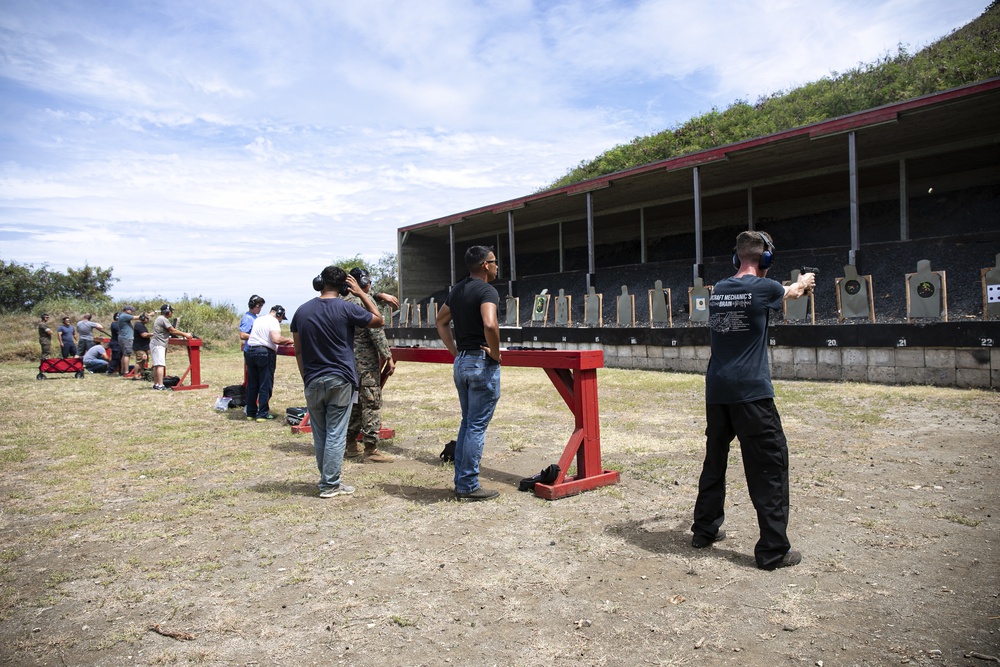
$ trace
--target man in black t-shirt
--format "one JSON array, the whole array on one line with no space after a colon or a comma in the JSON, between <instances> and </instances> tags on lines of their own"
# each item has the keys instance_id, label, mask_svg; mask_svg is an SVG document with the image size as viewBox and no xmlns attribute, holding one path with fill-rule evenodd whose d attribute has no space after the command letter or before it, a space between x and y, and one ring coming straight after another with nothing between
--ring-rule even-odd
<instances>
[{"instance_id":1,"label":"man in black t-shirt","mask_svg":"<svg viewBox=\"0 0 1000 667\"><path fill-rule=\"evenodd\" d=\"M714 287L709 302L711 337L711 355L706 376L706 451L694 513L692 547L704 548L726 537L721 527L724 520L725 480L730 444L735 436L739 438L748 488L758 519L760 538L755 547L756 564L763 569L793 566L800 562L802 554L791 548L786 532L789 515L788 450L780 419L773 400L774 395L767 356L767 334L770 311L781 307L783 299L803 297L815 284L814 273L800 274L798 281L786 287L765 277L774 259L774 246L768 234L746 230L738 235L733 260L736 276L718 282Z\"/></svg>"},{"instance_id":2,"label":"man in black t-shirt","mask_svg":"<svg viewBox=\"0 0 1000 667\"><path fill-rule=\"evenodd\" d=\"M148 315L144 313L139 316L138 321L133 324L134 334L133 350L135 357L135 366L132 379L137 380L147 379L144 375L149 366L149 354L152 335L147 329Z\"/></svg>"},{"instance_id":3,"label":"man in black t-shirt","mask_svg":"<svg viewBox=\"0 0 1000 667\"><path fill-rule=\"evenodd\" d=\"M465 262L471 274L454 286L437 316L436 325L439 335L447 348L455 356L453 373L462 411L462 418L455 449L454 476L456 497L461 500L478 501L497 497L499 492L482 488L478 480L486 432L500 396L500 360L498 311L499 297L497 290L489 284L497 275L497 261L493 250L483 246L472 246L465 252ZM454 322L454 334L449 326Z\"/></svg>"}]
</instances>

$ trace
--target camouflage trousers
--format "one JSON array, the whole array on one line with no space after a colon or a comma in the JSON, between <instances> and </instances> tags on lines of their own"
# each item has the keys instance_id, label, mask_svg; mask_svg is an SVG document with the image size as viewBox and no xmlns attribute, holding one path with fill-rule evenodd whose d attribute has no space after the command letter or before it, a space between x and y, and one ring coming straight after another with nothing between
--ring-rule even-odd
<instances>
[{"instance_id":1,"label":"camouflage trousers","mask_svg":"<svg viewBox=\"0 0 1000 667\"><path fill-rule=\"evenodd\" d=\"M377 447L381 425L382 392L380 386L359 386L358 402L353 405L347 431L347 450L358 450L357 440L359 433L362 434L365 450L371 450Z\"/></svg>"}]
</instances>

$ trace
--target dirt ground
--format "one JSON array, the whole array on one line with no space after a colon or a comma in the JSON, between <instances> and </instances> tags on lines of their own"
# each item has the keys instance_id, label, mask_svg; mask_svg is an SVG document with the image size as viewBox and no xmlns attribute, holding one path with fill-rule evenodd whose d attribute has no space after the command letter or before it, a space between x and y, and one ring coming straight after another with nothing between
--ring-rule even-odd
<instances>
[{"instance_id":1,"label":"dirt ground","mask_svg":"<svg viewBox=\"0 0 1000 667\"><path fill-rule=\"evenodd\" d=\"M702 551L690 548L691 513L702 454L703 379L690 375L604 369L600 375L603 464L622 473L622 484L551 502L517 491L517 482L557 459L573 427L569 413L540 370L504 368L502 400L488 438L481 481L503 493L498 501L466 504L452 500L451 469L436 458L457 427L457 402L447 366L403 363L387 388L385 418L397 437L382 448L398 457L394 464L345 464L345 481L359 487L354 497L319 500L311 439L278 424L248 424L235 410L216 412L211 405L223 385L237 381L238 355L206 355L204 373L212 389L160 395L145 384L94 376L36 381L28 363L0 366L0 665L816 665L989 665L1000 655L1000 489L1000 398L996 393L939 388L798 382L775 383L791 452L792 543L804 553L799 567L759 572L751 559L757 526L734 447L724 541ZM281 360L275 402L281 408L303 404L292 360Z\"/></svg>"}]
</instances>

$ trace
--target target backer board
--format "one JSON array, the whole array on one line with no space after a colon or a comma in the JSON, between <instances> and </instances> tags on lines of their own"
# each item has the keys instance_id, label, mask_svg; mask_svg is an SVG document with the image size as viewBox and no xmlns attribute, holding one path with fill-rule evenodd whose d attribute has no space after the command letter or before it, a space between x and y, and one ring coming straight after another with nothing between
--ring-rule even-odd
<instances>
[{"instance_id":1,"label":"target backer board","mask_svg":"<svg viewBox=\"0 0 1000 667\"><path fill-rule=\"evenodd\" d=\"M618 297L616 306L617 322L618 326L635 327L635 310L634 295L629 295L627 286L623 285L621 288L621 293Z\"/></svg>"},{"instance_id":2,"label":"target backer board","mask_svg":"<svg viewBox=\"0 0 1000 667\"><path fill-rule=\"evenodd\" d=\"M708 307L709 301L712 291L712 286L704 286L702 278L695 278L694 285L689 288L689 308L690 318L692 322L703 322L707 323L709 320L709 311Z\"/></svg>"},{"instance_id":3,"label":"target backer board","mask_svg":"<svg viewBox=\"0 0 1000 667\"><path fill-rule=\"evenodd\" d=\"M657 279L654 284L654 289L649 290L649 302L650 322L651 328L660 325L673 326L672 321L672 308L671 293L669 288L663 288L662 281Z\"/></svg>"},{"instance_id":4,"label":"target backer board","mask_svg":"<svg viewBox=\"0 0 1000 667\"><path fill-rule=\"evenodd\" d=\"M517 297L507 296L505 302L506 309L505 318L505 326L510 327L520 327L519 316L519 298Z\"/></svg>"},{"instance_id":5,"label":"target backer board","mask_svg":"<svg viewBox=\"0 0 1000 667\"><path fill-rule=\"evenodd\" d=\"M836 288L838 315L838 322L842 322L846 319L867 317L871 322L875 322L874 303L872 299L873 289L871 275L858 276L856 267L850 264L844 267L845 276L836 278Z\"/></svg>"},{"instance_id":6,"label":"target backer board","mask_svg":"<svg viewBox=\"0 0 1000 667\"><path fill-rule=\"evenodd\" d=\"M560 289L555 301L555 325L564 327L568 326L572 326L572 318L571 301L572 297L565 295L565 290Z\"/></svg>"},{"instance_id":7,"label":"target backer board","mask_svg":"<svg viewBox=\"0 0 1000 667\"><path fill-rule=\"evenodd\" d=\"M783 299L783 311L784 319L788 321L802 321L808 319L811 311L811 323L815 324L814 294L810 290L809 293L796 299ZM791 272L791 278L790 283L797 282L800 272L797 268Z\"/></svg>"},{"instance_id":8,"label":"target backer board","mask_svg":"<svg viewBox=\"0 0 1000 667\"><path fill-rule=\"evenodd\" d=\"M906 284L907 314L908 322L914 318L938 319L948 322L947 305L946 276L944 271L932 271L930 260L919 260L917 266L917 271L906 275Z\"/></svg>"},{"instance_id":9,"label":"target backer board","mask_svg":"<svg viewBox=\"0 0 1000 667\"><path fill-rule=\"evenodd\" d=\"M602 313L603 311L603 295L596 292L595 287L591 286L584 298L584 321L587 326L601 327L603 323Z\"/></svg>"},{"instance_id":10,"label":"target backer board","mask_svg":"<svg viewBox=\"0 0 1000 667\"><path fill-rule=\"evenodd\" d=\"M988 319L991 317L1000 317L1000 253L998 253L995 260L996 264L991 268L985 268L981 270L984 302L984 319Z\"/></svg>"},{"instance_id":11,"label":"target backer board","mask_svg":"<svg viewBox=\"0 0 1000 667\"><path fill-rule=\"evenodd\" d=\"M532 324L545 326L547 322L549 307L551 299L551 295L547 293L547 289L543 289L541 293L535 295L533 303L531 320Z\"/></svg>"}]
</instances>

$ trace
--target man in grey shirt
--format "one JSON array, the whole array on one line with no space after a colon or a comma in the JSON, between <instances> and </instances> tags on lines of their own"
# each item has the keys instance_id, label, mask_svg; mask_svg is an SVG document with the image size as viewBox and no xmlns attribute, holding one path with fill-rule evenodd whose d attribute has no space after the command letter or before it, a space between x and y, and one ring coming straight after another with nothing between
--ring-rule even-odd
<instances>
[{"instance_id":1,"label":"man in grey shirt","mask_svg":"<svg viewBox=\"0 0 1000 667\"><path fill-rule=\"evenodd\" d=\"M82 319L76 324L79 340L78 351L81 357L95 344L93 336L93 329L104 331L103 325L92 321L92 313L85 313Z\"/></svg>"}]
</instances>

